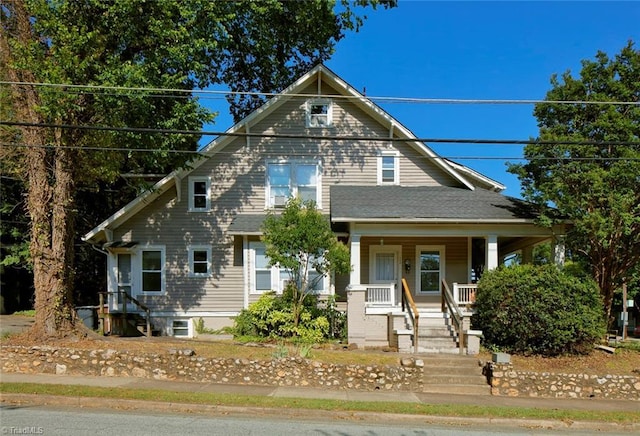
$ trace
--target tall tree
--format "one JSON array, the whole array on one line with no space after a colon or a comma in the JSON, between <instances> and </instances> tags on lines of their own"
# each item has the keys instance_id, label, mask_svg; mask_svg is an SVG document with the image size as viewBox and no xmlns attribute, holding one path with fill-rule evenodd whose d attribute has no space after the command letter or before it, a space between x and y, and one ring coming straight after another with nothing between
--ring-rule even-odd
<instances>
[{"instance_id":1,"label":"tall tree","mask_svg":"<svg viewBox=\"0 0 640 436\"><path fill-rule=\"evenodd\" d=\"M263 234L262 239L265 244L265 253L269 260L269 266L278 266L288 272L290 279L290 290L292 294L292 308L294 327L298 326L305 300L318 282L332 273L344 274L350 272L351 267L349 250L346 245L338 241L331 229L329 220L318 211L314 201L303 202L298 198L292 198L287 203L281 214L269 213L262 227Z\"/></svg>"},{"instance_id":2,"label":"tall tree","mask_svg":"<svg viewBox=\"0 0 640 436\"><path fill-rule=\"evenodd\" d=\"M555 74L551 79L552 88L546 95L547 102L537 104L534 111L540 130L539 140L567 141L571 144L529 144L523 153L529 162L510 166L510 171L518 175L522 183L524 197L538 203L543 209L542 224L550 224L558 216L552 213L551 206L555 206L560 214L574 222L566 240L572 254L584 263L600 287L606 315L610 316L614 292L638 265L640 260L640 54L631 41L613 58L599 51L594 60L583 60L579 78L574 78L568 70L559 79ZM570 100L577 103L555 103Z\"/></svg>"},{"instance_id":3,"label":"tall tree","mask_svg":"<svg viewBox=\"0 0 640 436\"><path fill-rule=\"evenodd\" d=\"M92 188L101 180L112 181L123 168L154 168L158 172L185 164L186 157L171 151L197 149L197 138L183 135L138 133L126 127L196 130L214 117L192 96L191 90L229 81L242 82L238 90L276 91L283 86L287 69L327 59L336 43L349 29L357 29L362 19L353 9L357 6L378 5L376 1L342 2L338 9L332 1L316 1L305 7L275 0L256 2L214 2L207 0L165 0L161 1L121 0L52 1L48 0L11 0L0 5L0 71L9 88L0 95L11 107L9 120L3 124L18 126L16 130L2 132L13 139L12 156L27 187L27 210L30 221L30 251L34 277L36 318L32 333L40 337L73 334L77 332L72 299L75 226L78 188ZM113 151L113 147L135 149L147 149L145 153ZM63 85L87 85L101 88L81 88ZM86 126L108 127L104 130L90 130ZM250 43L241 43L245 35L251 35ZM379 2L389 7L394 2Z\"/></svg>"}]
</instances>

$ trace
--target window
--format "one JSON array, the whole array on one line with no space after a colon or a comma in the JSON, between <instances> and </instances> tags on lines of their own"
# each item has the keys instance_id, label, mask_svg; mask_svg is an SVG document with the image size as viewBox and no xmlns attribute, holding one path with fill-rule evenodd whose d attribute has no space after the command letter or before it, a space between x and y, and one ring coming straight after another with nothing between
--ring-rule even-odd
<instances>
[{"instance_id":1,"label":"window","mask_svg":"<svg viewBox=\"0 0 640 436\"><path fill-rule=\"evenodd\" d=\"M306 119L307 127L315 128L332 127L332 104L330 100L323 99L309 100L306 105Z\"/></svg>"},{"instance_id":2,"label":"window","mask_svg":"<svg viewBox=\"0 0 640 436\"><path fill-rule=\"evenodd\" d=\"M397 151L393 150L386 151L382 151L378 157L378 184L399 184L399 155Z\"/></svg>"},{"instance_id":3,"label":"window","mask_svg":"<svg viewBox=\"0 0 640 436\"><path fill-rule=\"evenodd\" d=\"M141 258L142 266L141 270L142 276L142 292L157 293L164 292L164 267L165 262L164 249L146 249L141 252Z\"/></svg>"},{"instance_id":4,"label":"window","mask_svg":"<svg viewBox=\"0 0 640 436\"><path fill-rule=\"evenodd\" d=\"M284 207L287 201L290 197L297 196L304 201L315 201L320 209L320 182L319 165L315 163L303 162L272 162L267 164L267 174L266 189L267 207Z\"/></svg>"},{"instance_id":5,"label":"window","mask_svg":"<svg viewBox=\"0 0 640 436\"><path fill-rule=\"evenodd\" d=\"M419 284L418 293L440 293L441 280L444 276L444 247L436 246L427 246L425 247L418 247L418 253L417 274L419 274L418 281Z\"/></svg>"},{"instance_id":6,"label":"window","mask_svg":"<svg viewBox=\"0 0 640 436\"><path fill-rule=\"evenodd\" d=\"M209 177L189 177L189 211L209 211L211 204L211 197L210 193L211 187L211 182Z\"/></svg>"},{"instance_id":7,"label":"window","mask_svg":"<svg viewBox=\"0 0 640 436\"><path fill-rule=\"evenodd\" d=\"M174 319L172 322L172 335L176 337L191 337L192 335L190 327L190 320L186 319Z\"/></svg>"},{"instance_id":8,"label":"window","mask_svg":"<svg viewBox=\"0 0 640 436\"><path fill-rule=\"evenodd\" d=\"M289 270L275 266L272 267L268 266L269 261L265 253L265 245L261 242L250 242L249 244L251 263L250 277L251 283L250 289L252 293L261 293L269 291L274 291L278 293L282 293L286 287L287 283L290 279ZM326 294L329 288L327 285L327 278L318 278L319 274L315 270L311 270L308 274L309 283L314 285L308 291L314 294Z\"/></svg>"},{"instance_id":9,"label":"window","mask_svg":"<svg viewBox=\"0 0 640 436\"><path fill-rule=\"evenodd\" d=\"M210 276L211 272L211 248L207 246L193 246L188 248L189 275L197 277L199 276L203 277Z\"/></svg>"}]
</instances>

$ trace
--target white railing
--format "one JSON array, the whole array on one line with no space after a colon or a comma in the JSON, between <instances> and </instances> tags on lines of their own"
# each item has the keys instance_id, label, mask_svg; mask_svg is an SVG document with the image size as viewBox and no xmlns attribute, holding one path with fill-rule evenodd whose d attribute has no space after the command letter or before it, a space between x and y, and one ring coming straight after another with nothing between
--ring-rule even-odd
<instances>
[{"instance_id":1,"label":"white railing","mask_svg":"<svg viewBox=\"0 0 640 436\"><path fill-rule=\"evenodd\" d=\"M399 301L396 295L396 285L392 283L390 284L367 284L363 285L366 289L366 303L370 306L393 306L397 305Z\"/></svg>"},{"instance_id":2,"label":"white railing","mask_svg":"<svg viewBox=\"0 0 640 436\"><path fill-rule=\"evenodd\" d=\"M453 283L453 293L454 299L456 303L459 307L464 307L472 305L475 303L475 299L477 288L477 284L465 284Z\"/></svg>"}]
</instances>

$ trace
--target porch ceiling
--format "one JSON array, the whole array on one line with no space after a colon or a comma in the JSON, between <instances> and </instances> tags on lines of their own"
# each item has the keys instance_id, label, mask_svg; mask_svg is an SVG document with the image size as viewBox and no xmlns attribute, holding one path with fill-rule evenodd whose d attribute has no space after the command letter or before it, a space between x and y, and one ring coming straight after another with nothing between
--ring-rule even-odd
<instances>
[{"instance_id":1,"label":"porch ceiling","mask_svg":"<svg viewBox=\"0 0 640 436\"><path fill-rule=\"evenodd\" d=\"M483 189L468 190L468 189L443 186L424 187L390 186L352 186L336 185L330 187L332 222L367 221L375 220L384 221L462 222L475 223L498 222L532 222L537 216L533 205L525 201Z\"/></svg>"}]
</instances>

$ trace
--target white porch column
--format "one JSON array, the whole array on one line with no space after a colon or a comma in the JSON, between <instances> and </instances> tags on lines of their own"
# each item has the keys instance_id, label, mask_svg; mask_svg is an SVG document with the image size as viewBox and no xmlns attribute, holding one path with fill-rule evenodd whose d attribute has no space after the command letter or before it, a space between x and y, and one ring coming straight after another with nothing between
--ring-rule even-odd
<instances>
[{"instance_id":1,"label":"white porch column","mask_svg":"<svg viewBox=\"0 0 640 436\"><path fill-rule=\"evenodd\" d=\"M488 235L486 238L486 270L492 270L497 268L499 264L498 261L498 250L497 235Z\"/></svg>"},{"instance_id":2,"label":"white porch column","mask_svg":"<svg viewBox=\"0 0 640 436\"><path fill-rule=\"evenodd\" d=\"M351 234L350 241L350 255L351 265L352 269L350 275L350 285L359 285L360 283L361 260L360 255L360 234Z\"/></svg>"},{"instance_id":3,"label":"white porch column","mask_svg":"<svg viewBox=\"0 0 640 436\"><path fill-rule=\"evenodd\" d=\"M555 264L559 266L563 266L565 262L565 236L556 236L554 243L554 260Z\"/></svg>"}]
</instances>

